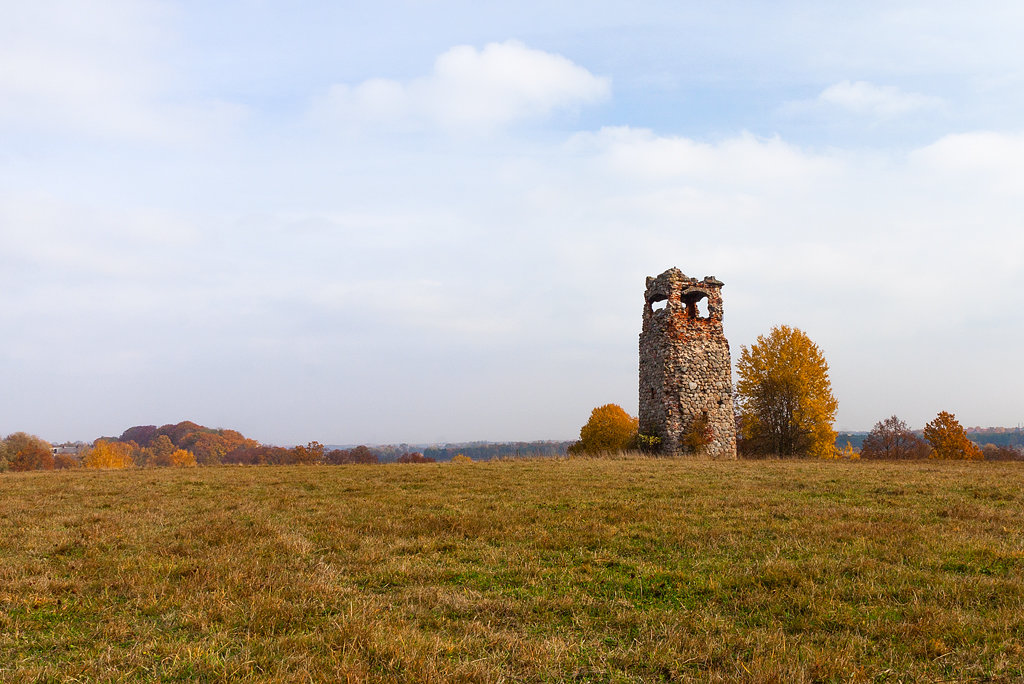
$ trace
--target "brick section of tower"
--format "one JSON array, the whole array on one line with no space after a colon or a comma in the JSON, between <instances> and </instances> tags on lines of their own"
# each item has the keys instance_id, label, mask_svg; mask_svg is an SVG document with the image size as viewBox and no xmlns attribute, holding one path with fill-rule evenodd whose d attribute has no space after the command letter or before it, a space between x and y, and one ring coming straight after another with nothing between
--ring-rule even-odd
<instances>
[{"instance_id":1,"label":"brick section of tower","mask_svg":"<svg viewBox=\"0 0 1024 684\"><path fill-rule=\"evenodd\" d=\"M659 436L662 453L675 454L684 452L683 437L696 418L706 413L712 436L705 454L718 459L736 459L736 436L733 409L730 349L722 328L722 283L712 276L699 280L687 277L678 268L671 268L658 276L647 278L642 331L640 335L639 396L639 427L641 434ZM701 316L701 300L706 300L707 315Z\"/></svg>"}]
</instances>

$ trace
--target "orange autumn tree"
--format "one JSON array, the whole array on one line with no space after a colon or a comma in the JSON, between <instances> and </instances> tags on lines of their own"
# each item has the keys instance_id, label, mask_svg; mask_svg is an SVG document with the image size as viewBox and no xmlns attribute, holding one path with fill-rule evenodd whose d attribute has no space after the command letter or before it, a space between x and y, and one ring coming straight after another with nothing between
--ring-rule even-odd
<instances>
[{"instance_id":1,"label":"orange autumn tree","mask_svg":"<svg viewBox=\"0 0 1024 684\"><path fill-rule=\"evenodd\" d=\"M589 421L581 428L579 441L570 446L569 452L573 454L595 454L606 452L624 451L633 448L636 442L638 429L638 420L630 415L617 404L607 404L593 409Z\"/></svg>"},{"instance_id":2,"label":"orange autumn tree","mask_svg":"<svg viewBox=\"0 0 1024 684\"><path fill-rule=\"evenodd\" d=\"M24 432L17 432L7 436L0 444L0 471L8 466L11 470L20 471L35 470L39 469L52 470L55 466L50 444L38 437Z\"/></svg>"},{"instance_id":3,"label":"orange autumn tree","mask_svg":"<svg viewBox=\"0 0 1024 684\"><path fill-rule=\"evenodd\" d=\"M131 457L131 447L125 443L100 439L96 441L92 447L86 451L81 463L86 467L98 469L119 469L133 467L135 464Z\"/></svg>"},{"instance_id":4,"label":"orange autumn tree","mask_svg":"<svg viewBox=\"0 0 1024 684\"><path fill-rule=\"evenodd\" d=\"M941 410L935 418L924 426L924 437L932 446L931 458L949 459L983 460L983 452L979 447L969 440L963 427L952 413Z\"/></svg>"}]
</instances>

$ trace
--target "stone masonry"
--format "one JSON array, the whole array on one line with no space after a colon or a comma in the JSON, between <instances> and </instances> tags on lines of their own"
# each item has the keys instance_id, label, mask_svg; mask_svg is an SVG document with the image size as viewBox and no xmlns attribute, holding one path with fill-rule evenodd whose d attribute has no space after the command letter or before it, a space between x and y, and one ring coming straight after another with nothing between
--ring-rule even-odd
<instances>
[{"instance_id":1,"label":"stone masonry","mask_svg":"<svg viewBox=\"0 0 1024 684\"><path fill-rule=\"evenodd\" d=\"M687 451L683 439L698 418L706 415L710 441L705 448L705 455L720 459L736 459L736 436L733 410L730 349L722 328L722 282L711 276L699 280L687 277L678 268L671 268L658 276L647 277L642 328L639 344L639 430L642 435L654 435L660 438L659 450L669 455Z\"/></svg>"}]
</instances>

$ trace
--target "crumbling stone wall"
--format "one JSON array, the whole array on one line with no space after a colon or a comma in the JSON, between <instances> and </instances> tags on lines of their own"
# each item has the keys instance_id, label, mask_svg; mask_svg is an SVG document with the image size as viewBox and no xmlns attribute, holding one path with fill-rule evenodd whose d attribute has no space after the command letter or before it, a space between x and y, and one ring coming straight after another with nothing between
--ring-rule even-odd
<instances>
[{"instance_id":1,"label":"crumbling stone wall","mask_svg":"<svg viewBox=\"0 0 1024 684\"><path fill-rule=\"evenodd\" d=\"M733 410L730 349L722 328L722 282L711 276L699 280L687 277L678 268L672 268L656 277L647 277L642 330L640 335L639 428L641 434L660 437L660 452L672 454L688 451L683 438L698 419L706 416L709 440L704 452L713 458L736 459L736 437Z\"/></svg>"}]
</instances>

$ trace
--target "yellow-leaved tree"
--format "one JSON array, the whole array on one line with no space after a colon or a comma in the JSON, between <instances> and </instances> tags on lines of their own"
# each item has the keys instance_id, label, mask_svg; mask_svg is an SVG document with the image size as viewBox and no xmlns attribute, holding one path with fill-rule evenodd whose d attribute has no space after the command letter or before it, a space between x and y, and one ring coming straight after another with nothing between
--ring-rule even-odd
<instances>
[{"instance_id":1,"label":"yellow-leaved tree","mask_svg":"<svg viewBox=\"0 0 1024 684\"><path fill-rule=\"evenodd\" d=\"M96 441L91 448L87 450L82 460L84 466L90 468L104 468L117 469L131 467L135 465L131 457L131 449L129 445L121 442L102 440Z\"/></svg>"},{"instance_id":2,"label":"yellow-leaved tree","mask_svg":"<svg viewBox=\"0 0 1024 684\"><path fill-rule=\"evenodd\" d=\"M924 437L932 446L931 458L979 460L983 460L983 452L979 447L969 440L963 427L952 413L941 411L933 420L924 426Z\"/></svg>"},{"instance_id":3,"label":"yellow-leaved tree","mask_svg":"<svg viewBox=\"0 0 1024 684\"><path fill-rule=\"evenodd\" d=\"M768 336L761 336L748 348L743 345L737 367L737 402L739 417L740 447L749 453L771 454L783 456L802 455L824 458L833 457L836 435L832 427L838 404L832 393L827 363L821 350L805 333L797 328L781 325L773 328Z\"/></svg>"},{"instance_id":4,"label":"yellow-leaved tree","mask_svg":"<svg viewBox=\"0 0 1024 684\"><path fill-rule=\"evenodd\" d=\"M173 467L195 467L197 464L196 458L192 452L187 450L178 448L173 451L169 457L169 465Z\"/></svg>"},{"instance_id":5,"label":"yellow-leaved tree","mask_svg":"<svg viewBox=\"0 0 1024 684\"><path fill-rule=\"evenodd\" d=\"M593 454L624 451L635 447L639 421L616 404L607 404L593 409L590 418L580 431L580 440L570 446L569 452L573 454Z\"/></svg>"}]
</instances>

